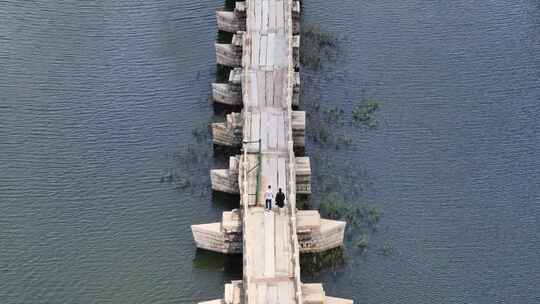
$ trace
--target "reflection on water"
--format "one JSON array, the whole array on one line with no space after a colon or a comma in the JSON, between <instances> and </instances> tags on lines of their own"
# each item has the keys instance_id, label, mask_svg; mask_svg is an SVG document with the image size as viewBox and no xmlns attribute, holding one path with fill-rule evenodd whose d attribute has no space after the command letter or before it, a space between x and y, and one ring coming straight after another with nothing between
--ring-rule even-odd
<instances>
[{"instance_id":1,"label":"reflection on water","mask_svg":"<svg viewBox=\"0 0 540 304\"><path fill-rule=\"evenodd\" d=\"M193 262L195 268L201 270L219 272L224 272L233 279L242 279L243 269L242 255L225 255L200 249L196 249L196 253Z\"/></svg>"},{"instance_id":2,"label":"reflection on water","mask_svg":"<svg viewBox=\"0 0 540 304\"><path fill-rule=\"evenodd\" d=\"M301 274L303 282L307 282L320 283L317 279L321 274L323 272L330 272L334 273L338 270L342 268L345 263L344 248L335 248L322 253L317 253L303 254L300 256Z\"/></svg>"},{"instance_id":3,"label":"reflection on water","mask_svg":"<svg viewBox=\"0 0 540 304\"><path fill-rule=\"evenodd\" d=\"M241 208L240 207L239 203L240 199L240 195L236 195L213 191L212 194L212 207L217 208L222 208L226 210L229 210Z\"/></svg>"}]
</instances>

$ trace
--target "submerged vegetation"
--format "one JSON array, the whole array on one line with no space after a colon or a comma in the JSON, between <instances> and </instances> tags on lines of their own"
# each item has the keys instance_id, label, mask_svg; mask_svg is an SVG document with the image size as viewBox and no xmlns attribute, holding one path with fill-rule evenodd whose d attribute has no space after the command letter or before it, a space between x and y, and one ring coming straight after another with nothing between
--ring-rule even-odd
<instances>
[{"instance_id":1,"label":"submerged vegetation","mask_svg":"<svg viewBox=\"0 0 540 304\"><path fill-rule=\"evenodd\" d=\"M334 271L340 267L345 264L345 259L344 252L342 248L335 248L319 253L309 253L300 255L300 261L302 276L313 276L319 274L323 270L330 269Z\"/></svg>"},{"instance_id":2,"label":"submerged vegetation","mask_svg":"<svg viewBox=\"0 0 540 304\"><path fill-rule=\"evenodd\" d=\"M322 217L338 220L343 220L347 222L347 226L346 237L352 240L357 247L363 250L367 248L369 243L369 233L375 232L378 223L380 219L380 210L376 207L363 203L347 204L337 192L326 196L321 200L319 208Z\"/></svg>"},{"instance_id":3,"label":"submerged vegetation","mask_svg":"<svg viewBox=\"0 0 540 304\"><path fill-rule=\"evenodd\" d=\"M364 233L363 233L360 238L360 239L357 240L356 245L358 247L362 249L363 249L367 248L369 239L368 234Z\"/></svg>"},{"instance_id":4,"label":"submerged vegetation","mask_svg":"<svg viewBox=\"0 0 540 304\"><path fill-rule=\"evenodd\" d=\"M348 255L366 254L368 250L374 248L374 252L384 251L388 256L392 250L389 246L383 247L376 236L382 213L378 206L360 199L365 190L371 183L367 171L359 160L350 164L345 168L337 168L326 148L333 147L337 150L349 148L356 133L363 131L357 126L364 126L366 131L377 127L376 113L381 105L373 98L364 99L359 103L352 101L337 105L326 100L320 88L320 83L314 83L314 77L308 75L302 83L301 103L306 110L307 129L306 135L310 143L315 145L315 151L309 152L313 164L312 182L316 191L309 199L298 200L301 209L318 208L322 218L346 221L345 241L341 254L312 254L302 260L310 262L302 265L302 271L317 273L323 268L330 268L335 271L338 265L345 263ZM310 50L302 58L302 65L310 64L312 69L318 69L321 64L321 56L327 56L321 49L337 49L337 40L330 35L318 35L323 32L316 28L308 28L307 31L312 31L310 39L314 41L315 50Z\"/></svg>"},{"instance_id":5,"label":"submerged vegetation","mask_svg":"<svg viewBox=\"0 0 540 304\"><path fill-rule=\"evenodd\" d=\"M202 194L208 187L208 180L200 178L206 176L205 174L209 168L211 157L210 130L207 122L196 125L191 131L192 141L173 154L175 162L174 168L168 170L161 175L160 182L173 184L178 191L190 191L193 193L199 190ZM207 166L201 166L202 163L207 163Z\"/></svg>"},{"instance_id":6,"label":"submerged vegetation","mask_svg":"<svg viewBox=\"0 0 540 304\"><path fill-rule=\"evenodd\" d=\"M386 240L383 246L383 255L387 256L391 255L393 251L393 246L392 248L391 244L387 241Z\"/></svg>"},{"instance_id":7,"label":"submerged vegetation","mask_svg":"<svg viewBox=\"0 0 540 304\"><path fill-rule=\"evenodd\" d=\"M374 117L375 113L379 107L379 103L375 100L370 98L364 102L356 106L352 112L352 116L355 123L364 125L369 128L373 128L377 126L377 123Z\"/></svg>"},{"instance_id":8,"label":"submerged vegetation","mask_svg":"<svg viewBox=\"0 0 540 304\"><path fill-rule=\"evenodd\" d=\"M200 143L207 140L208 139L210 135L209 128L209 124L207 123L201 123L193 128L192 130L192 134L195 139L196 139L197 143Z\"/></svg>"},{"instance_id":9,"label":"submerged vegetation","mask_svg":"<svg viewBox=\"0 0 540 304\"><path fill-rule=\"evenodd\" d=\"M345 116L345 112L342 108L336 107L326 108L322 108L318 100L313 98L306 106L310 110L305 114L308 121L308 128L307 136L310 137L313 142L325 145L332 145L337 149L352 144L352 137L344 131L343 128L346 124Z\"/></svg>"},{"instance_id":10,"label":"submerged vegetation","mask_svg":"<svg viewBox=\"0 0 540 304\"><path fill-rule=\"evenodd\" d=\"M233 278L240 279L242 278L242 273L243 267L241 254L233 255L225 255L218 253L201 249L197 249L193 261L194 268L203 270L208 271L225 272Z\"/></svg>"},{"instance_id":11,"label":"submerged vegetation","mask_svg":"<svg viewBox=\"0 0 540 304\"><path fill-rule=\"evenodd\" d=\"M338 106L327 107L321 101L320 93L318 98L306 98L309 94L305 94L306 87L310 86L310 82L312 78L302 80L302 92L301 96L302 100L301 104L307 109L308 130L307 134L315 143L334 146L337 149L344 146L349 146L352 142L352 137L343 127L351 127L355 125L362 125L370 129L377 127L377 121L375 118L375 113L379 107L379 103L375 100L371 98L364 100L353 108L347 111L343 108ZM317 25L303 24L301 28L301 34L300 63L303 67L313 71L319 70L327 61L335 61L338 57L340 51L340 45L344 37L339 37L332 33L323 30ZM314 88L318 93L321 87L317 85Z\"/></svg>"},{"instance_id":12,"label":"submerged vegetation","mask_svg":"<svg viewBox=\"0 0 540 304\"><path fill-rule=\"evenodd\" d=\"M323 60L331 60L336 58L338 53L339 43L338 45L339 39L334 34L321 30L319 26L315 25L302 25L301 36L300 61L302 66L313 70L317 70L321 68Z\"/></svg>"},{"instance_id":13,"label":"submerged vegetation","mask_svg":"<svg viewBox=\"0 0 540 304\"><path fill-rule=\"evenodd\" d=\"M364 203L357 203L350 206L344 202L344 201L338 194L334 193L324 197L320 203L319 209L322 216L332 219L339 220L345 220L353 228L361 227L360 228L370 227L375 228L380 219L380 212L378 208Z\"/></svg>"},{"instance_id":14,"label":"submerged vegetation","mask_svg":"<svg viewBox=\"0 0 540 304\"><path fill-rule=\"evenodd\" d=\"M308 110L306 114L308 130L307 135L314 143L333 146L337 149L348 146L352 144L352 136L350 133L355 131L354 126L363 126L369 129L377 128L378 123L376 117L376 113L380 106L379 102L372 98L369 98L355 106L349 114L343 108L336 106L326 108L322 106L319 98L312 98L308 101L302 102Z\"/></svg>"}]
</instances>

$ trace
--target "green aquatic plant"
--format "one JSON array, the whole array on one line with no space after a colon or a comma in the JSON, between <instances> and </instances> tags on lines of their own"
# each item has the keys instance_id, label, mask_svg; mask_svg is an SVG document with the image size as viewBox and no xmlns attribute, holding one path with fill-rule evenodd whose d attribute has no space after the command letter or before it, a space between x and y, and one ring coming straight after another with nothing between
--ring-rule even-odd
<instances>
[{"instance_id":1,"label":"green aquatic plant","mask_svg":"<svg viewBox=\"0 0 540 304\"><path fill-rule=\"evenodd\" d=\"M369 99L365 102L357 105L353 111L352 116L355 123L361 124L369 128L373 128L377 126L377 123L374 117L375 112L379 109L379 103L373 99Z\"/></svg>"},{"instance_id":2,"label":"green aquatic plant","mask_svg":"<svg viewBox=\"0 0 540 304\"><path fill-rule=\"evenodd\" d=\"M308 276L312 275L316 275L326 268L335 269L340 266L344 265L345 261L344 253L343 248L339 247L320 253L309 253L300 255L300 262L302 274Z\"/></svg>"},{"instance_id":3,"label":"green aquatic plant","mask_svg":"<svg viewBox=\"0 0 540 304\"><path fill-rule=\"evenodd\" d=\"M368 212L369 220L371 224L375 224L379 222L380 216L380 210L376 207L371 207Z\"/></svg>"},{"instance_id":4,"label":"green aquatic plant","mask_svg":"<svg viewBox=\"0 0 540 304\"><path fill-rule=\"evenodd\" d=\"M327 32L321 29L319 25L304 25L301 32L302 36L302 39L308 39L316 43L320 47L333 47L337 46L338 39L333 33Z\"/></svg>"},{"instance_id":5,"label":"green aquatic plant","mask_svg":"<svg viewBox=\"0 0 540 304\"><path fill-rule=\"evenodd\" d=\"M387 256L391 255L393 251L393 247L391 245L388 241L385 241L383 247L383 255Z\"/></svg>"},{"instance_id":6,"label":"green aquatic plant","mask_svg":"<svg viewBox=\"0 0 540 304\"><path fill-rule=\"evenodd\" d=\"M356 241L356 246L363 249L367 248L369 242L369 238L367 234L365 233L363 233L360 238L360 239Z\"/></svg>"},{"instance_id":7,"label":"green aquatic plant","mask_svg":"<svg viewBox=\"0 0 540 304\"><path fill-rule=\"evenodd\" d=\"M347 134L343 134L343 130L339 129L343 124L342 118L344 111L340 109L331 109L329 110L325 110L317 115L311 114L307 116L308 124L308 128L307 132L310 138L316 143L324 145L333 145L338 149L344 146L349 146L352 142L352 138Z\"/></svg>"},{"instance_id":8,"label":"green aquatic plant","mask_svg":"<svg viewBox=\"0 0 540 304\"><path fill-rule=\"evenodd\" d=\"M303 25L301 34L300 63L305 67L315 70L320 68L323 59L331 59L336 57L338 46L338 39L333 33L322 31L318 25Z\"/></svg>"},{"instance_id":9,"label":"green aquatic plant","mask_svg":"<svg viewBox=\"0 0 540 304\"><path fill-rule=\"evenodd\" d=\"M348 135L343 134L338 136L336 142L337 140L336 147L338 148L343 145L347 146L351 145L352 141L352 138Z\"/></svg>"},{"instance_id":10,"label":"green aquatic plant","mask_svg":"<svg viewBox=\"0 0 540 304\"><path fill-rule=\"evenodd\" d=\"M345 111L342 109L337 107L333 107L329 109L325 109L323 112L323 116L325 121L330 124L341 124L341 119L342 121Z\"/></svg>"},{"instance_id":11,"label":"green aquatic plant","mask_svg":"<svg viewBox=\"0 0 540 304\"><path fill-rule=\"evenodd\" d=\"M327 108L322 106L318 98L311 98L303 102L307 111L306 112L306 136L312 140L315 143L323 145L333 146L337 149L345 146L349 146L352 142L352 139L350 135L346 134L342 128L345 124L345 111L341 108L336 106Z\"/></svg>"},{"instance_id":12,"label":"green aquatic plant","mask_svg":"<svg viewBox=\"0 0 540 304\"><path fill-rule=\"evenodd\" d=\"M325 196L321 202L320 201L319 209L322 216L328 218L338 220L336 219L340 219L347 214L348 209L343 200L339 196L335 194L330 194L332 195Z\"/></svg>"},{"instance_id":13,"label":"green aquatic plant","mask_svg":"<svg viewBox=\"0 0 540 304\"><path fill-rule=\"evenodd\" d=\"M330 135L327 127L323 124L321 124L318 130L318 134L317 141L321 142L322 143L327 143L329 139Z\"/></svg>"},{"instance_id":14,"label":"green aquatic plant","mask_svg":"<svg viewBox=\"0 0 540 304\"><path fill-rule=\"evenodd\" d=\"M183 190L188 188L191 186L191 182L189 178L181 176L177 176L175 179L176 183L176 188L179 190Z\"/></svg>"},{"instance_id":15,"label":"green aquatic plant","mask_svg":"<svg viewBox=\"0 0 540 304\"><path fill-rule=\"evenodd\" d=\"M337 192L331 192L322 198L319 205L319 210L322 216L334 219L341 219L346 221L356 227L366 227L375 225L380 221L381 212L379 208L374 206L369 206L364 203L356 203L351 206L347 205L341 195L337 194ZM324 184L321 186L327 191L331 191L335 186Z\"/></svg>"},{"instance_id":16,"label":"green aquatic plant","mask_svg":"<svg viewBox=\"0 0 540 304\"><path fill-rule=\"evenodd\" d=\"M193 137L195 138L198 143L200 143L205 140L209 138L210 134L210 129L208 123L201 123L193 128L191 132Z\"/></svg>"}]
</instances>

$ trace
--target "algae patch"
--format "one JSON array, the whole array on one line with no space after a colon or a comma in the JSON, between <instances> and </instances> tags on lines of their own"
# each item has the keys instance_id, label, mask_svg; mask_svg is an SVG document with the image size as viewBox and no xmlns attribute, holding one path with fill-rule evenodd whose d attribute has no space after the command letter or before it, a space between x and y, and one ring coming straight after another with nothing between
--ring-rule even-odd
<instances>
[{"instance_id":1,"label":"algae patch","mask_svg":"<svg viewBox=\"0 0 540 304\"><path fill-rule=\"evenodd\" d=\"M373 128L377 127L377 122L374 116L376 112L379 108L379 104L376 100L369 98L364 102L358 105L353 109L352 113L352 117L355 123L363 125L369 128Z\"/></svg>"}]
</instances>

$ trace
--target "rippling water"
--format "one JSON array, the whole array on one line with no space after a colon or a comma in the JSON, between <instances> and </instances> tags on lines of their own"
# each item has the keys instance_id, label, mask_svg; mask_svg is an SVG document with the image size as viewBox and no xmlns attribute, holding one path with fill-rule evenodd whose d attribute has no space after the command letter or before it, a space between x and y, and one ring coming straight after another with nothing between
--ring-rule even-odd
<instances>
[{"instance_id":1,"label":"rippling water","mask_svg":"<svg viewBox=\"0 0 540 304\"><path fill-rule=\"evenodd\" d=\"M223 158L213 158L211 142L200 126L214 118L209 85L216 77L213 44L217 36L213 12L224 4L216 1L119 1L0 1L0 303L189 303L222 296L223 282L239 276L237 260L195 251L189 225L219 220L221 211L231 207L230 198L210 193L208 169L222 165ZM338 149L310 140L306 154L331 156L315 163L314 197L320 197L323 176L344 175L342 190L350 203L359 199L375 203L382 211L381 222L371 235L368 250L362 253L347 243L345 265L309 276L306 280L324 282L328 294L354 298L359 303L530 303L540 302L540 242L538 238L540 209L540 121L540 7L537 1L343 1L336 3L318 0L304 2L304 24L314 24L341 37L339 59L324 64L321 71L302 71L305 85L304 101L316 97L324 107L341 107L348 122L353 105L367 96L380 100L379 127L371 131L346 125L341 129L352 136L352 145ZM379 251L385 241L391 244L394 252L386 257Z\"/></svg>"}]
</instances>

